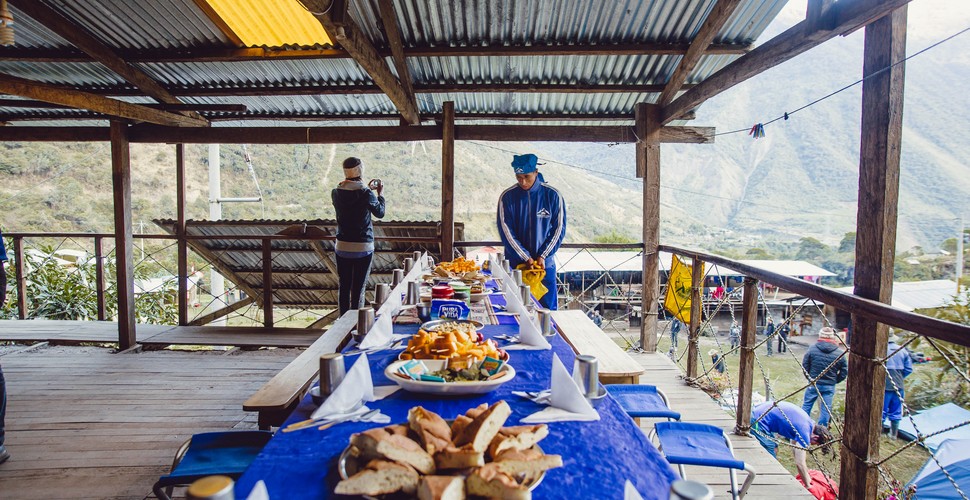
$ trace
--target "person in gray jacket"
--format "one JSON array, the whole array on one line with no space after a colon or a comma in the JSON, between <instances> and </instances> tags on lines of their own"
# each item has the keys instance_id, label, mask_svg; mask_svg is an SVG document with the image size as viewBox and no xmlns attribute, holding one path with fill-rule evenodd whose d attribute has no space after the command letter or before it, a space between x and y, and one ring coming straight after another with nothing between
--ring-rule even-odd
<instances>
[{"instance_id":1,"label":"person in gray jacket","mask_svg":"<svg viewBox=\"0 0 970 500\"><path fill-rule=\"evenodd\" d=\"M340 315L352 309L357 309L364 305L364 289L369 275L375 249L372 217L383 218L385 213L385 200L382 195L383 185L379 179L372 179L366 186L363 182L362 177L364 168L360 158L351 157L344 160L343 167L345 177L331 193L337 221L337 232L335 246L336 261L339 280L338 303Z\"/></svg>"},{"instance_id":2,"label":"person in gray jacket","mask_svg":"<svg viewBox=\"0 0 970 500\"><path fill-rule=\"evenodd\" d=\"M818 424L824 426L828 426L836 385L847 378L847 361L834 330L829 327L825 327L820 330L818 342L811 347L802 359L802 366L809 380L815 380L814 386L809 386L805 391L802 409L810 415L817 399L822 399Z\"/></svg>"}]
</instances>

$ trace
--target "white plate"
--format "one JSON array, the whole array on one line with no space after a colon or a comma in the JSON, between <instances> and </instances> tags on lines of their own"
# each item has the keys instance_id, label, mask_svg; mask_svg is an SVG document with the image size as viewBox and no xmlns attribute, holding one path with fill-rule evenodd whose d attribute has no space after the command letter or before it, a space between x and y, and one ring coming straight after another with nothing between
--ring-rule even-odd
<instances>
[{"instance_id":1,"label":"white plate","mask_svg":"<svg viewBox=\"0 0 970 500\"><path fill-rule=\"evenodd\" d=\"M403 378L394 374L398 368L408 361L396 361L388 366L384 371L385 377L396 383L407 391L420 393L448 395L459 395L482 394L493 391L503 384L515 378L515 370L508 363L504 364L500 370L504 375L496 379L477 382L437 382L417 381ZM438 371L446 366L447 360L420 360L427 366L430 371Z\"/></svg>"}]
</instances>

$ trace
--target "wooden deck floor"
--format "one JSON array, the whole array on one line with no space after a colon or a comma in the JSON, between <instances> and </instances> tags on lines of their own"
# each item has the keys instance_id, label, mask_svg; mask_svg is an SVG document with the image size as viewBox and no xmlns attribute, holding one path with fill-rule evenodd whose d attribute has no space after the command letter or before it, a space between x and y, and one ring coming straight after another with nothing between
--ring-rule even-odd
<instances>
[{"instance_id":1,"label":"wooden deck floor","mask_svg":"<svg viewBox=\"0 0 970 500\"><path fill-rule=\"evenodd\" d=\"M288 328L189 326L174 326L140 324L136 325L136 342L145 346L191 345L254 347L262 346L296 348L310 346L321 334L323 330L315 329ZM80 343L118 343L117 323L111 322L33 320L0 320L0 341L33 342L47 342L53 345L76 345Z\"/></svg>"},{"instance_id":2,"label":"wooden deck floor","mask_svg":"<svg viewBox=\"0 0 970 500\"><path fill-rule=\"evenodd\" d=\"M647 370L641 377L641 383L655 385L664 391L674 409L682 414L682 421L704 423L721 427L729 435L737 457L753 467L758 474L746 496L745 500L792 499L815 499L782 465L763 449L756 439L734 435L735 418L725 411L703 391L687 386L681 377L682 372L669 358L661 354L630 354ZM687 478L707 483L715 491L715 498L729 498L729 478L726 469L687 467ZM649 434L655 420L641 418L641 428ZM738 480L740 486L746 474L739 471Z\"/></svg>"}]
</instances>

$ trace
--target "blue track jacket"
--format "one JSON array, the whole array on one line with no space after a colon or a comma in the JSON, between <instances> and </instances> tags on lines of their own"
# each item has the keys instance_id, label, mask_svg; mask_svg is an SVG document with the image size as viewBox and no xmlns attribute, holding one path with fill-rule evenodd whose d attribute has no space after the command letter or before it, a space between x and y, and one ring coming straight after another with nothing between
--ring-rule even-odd
<instances>
[{"instance_id":1,"label":"blue track jacket","mask_svg":"<svg viewBox=\"0 0 970 500\"><path fill-rule=\"evenodd\" d=\"M501 239L504 245L506 256L513 268L531 258L535 260L542 259L547 269L555 269L553 256L563 241L566 230L566 209L564 200L557 190L545 182L540 173L534 185L527 191L515 185L505 190L500 197L497 213L497 223Z\"/></svg>"}]
</instances>

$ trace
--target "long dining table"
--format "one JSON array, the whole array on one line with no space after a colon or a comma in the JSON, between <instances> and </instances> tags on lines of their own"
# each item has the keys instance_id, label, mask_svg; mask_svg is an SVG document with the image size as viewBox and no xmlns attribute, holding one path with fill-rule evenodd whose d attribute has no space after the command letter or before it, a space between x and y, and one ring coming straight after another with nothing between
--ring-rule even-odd
<instances>
[{"instance_id":1,"label":"long dining table","mask_svg":"<svg viewBox=\"0 0 970 500\"><path fill-rule=\"evenodd\" d=\"M606 396L597 406L599 421L549 422L549 435L539 443L545 453L562 455L563 467L550 470L532 493L534 498L572 498L623 499L626 481L630 481L644 499L668 499L670 485L678 476L637 425L610 396ZM330 498L338 481L337 464L341 452L348 446L351 435L382 424L346 422L321 431L314 427L287 433L277 432L235 485L236 498L245 499L259 479L264 482L271 499L315 499ZM368 407L378 409L391 418L391 423L404 423L411 408L419 405L450 420L479 404L506 400L513 411L505 425L519 425L519 420L541 410L543 406L512 394L512 391L538 391L550 388L553 353L568 367L572 367L576 355L560 336L550 337L552 348L547 350L510 350L509 362L516 370L516 377L492 392L483 395L442 397L399 390L381 400L367 403ZM395 385L384 374L384 369L400 355L400 349L369 353L368 357L374 386ZM512 317L499 314L499 324L487 325L482 329L486 338L518 334L518 324ZM315 407L308 394L283 426L309 418ZM420 328L416 325L395 325L394 333L413 334ZM501 294L493 294L490 301L500 311L505 302ZM344 359L348 370L360 355L350 355Z\"/></svg>"}]
</instances>

